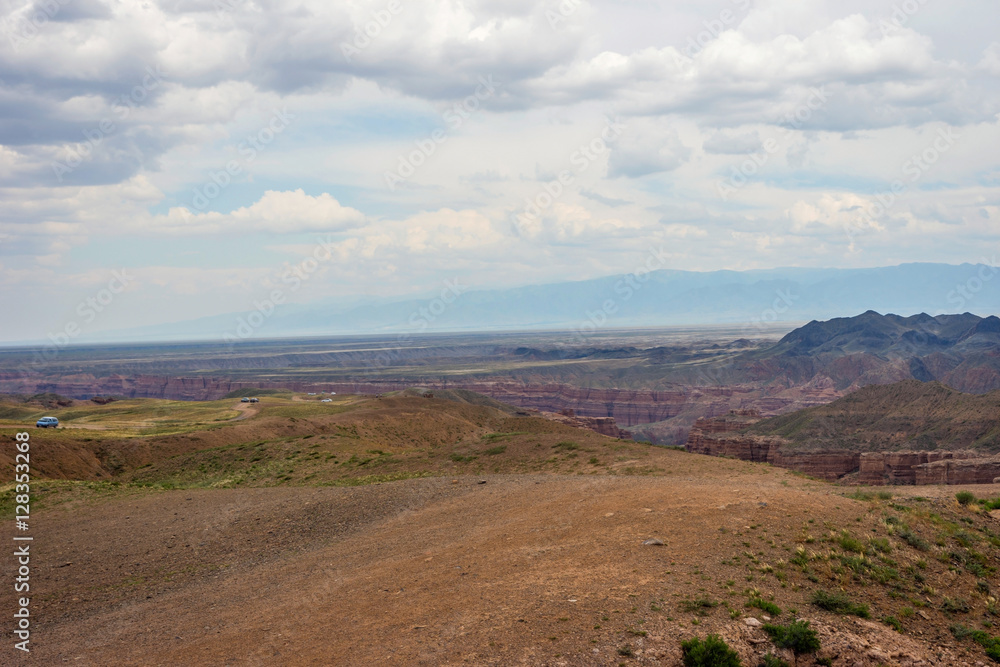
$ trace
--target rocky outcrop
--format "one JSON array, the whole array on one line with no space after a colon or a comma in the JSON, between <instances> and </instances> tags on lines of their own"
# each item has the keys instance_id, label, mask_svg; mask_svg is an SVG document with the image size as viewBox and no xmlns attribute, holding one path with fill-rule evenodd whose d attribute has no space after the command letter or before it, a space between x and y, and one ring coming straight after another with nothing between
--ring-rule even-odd
<instances>
[{"instance_id":1,"label":"rocky outcrop","mask_svg":"<svg viewBox=\"0 0 1000 667\"><path fill-rule=\"evenodd\" d=\"M918 465L914 468L916 484L991 484L1000 473L1000 456L986 458L973 458L941 460L934 462Z\"/></svg>"},{"instance_id":2,"label":"rocky outcrop","mask_svg":"<svg viewBox=\"0 0 1000 667\"><path fill-rule=\"evenodd\" d=\"M858 478L858 483L872 485L914 484L937 483L917 481L919 467L941 461L972 459L979 455L974 452L961 450L959 451L911 451L889 452L870 452L862 453Z\"/></svg>"},{"instance_id":3,"label":"rocky outcrop","mask_svg":"<svg viewBox=\"0 0 1000 667\"><path fill-rule=\"evenodd\" d=\"M615 419L610 417L584 417L576 416L573 410L564 410L556 413L541 412L544 417L579 428L585 428L610 437L625 439L632 439L632 434L618 427Z\"/></svg>"},{"instance_id":4,"label":"rocky outcrop","mask_svg":"<svg viewBox=\"0 0 1000 667\"><path fill-rule=\"evenodd\" d=\"M716 431L712 433L706 433L697 428L692 430L686 449L691 452L713 456L721 456L749 461L770 463L775 466L795 470L816 477L829 480L836 480L858 469L859 455L855 453L837 452L803 452L786 450L787 441L781 438L766 436L756 436Z\"/></svg>"},{"instance_id":5,"label":"rocky outcrop","mask_svg":"<svg viewBox=\"0 0 1000 667\"><path fill-rule=\"evenodd\" d=\"M789 441L779 437L754 435L739 432L758 421L752 416L732 413L721 418L699 419L692 429L686 447L689 452L765 463L802 472L812 476L829 480L837 480L857 471L857 483L869 485L963 484L991 483L1000 473L1000 456L982 458L980 454L969 450L949 451L852 452L846 451L807 451L789 448Z\"/></svg>"}]
</instances>

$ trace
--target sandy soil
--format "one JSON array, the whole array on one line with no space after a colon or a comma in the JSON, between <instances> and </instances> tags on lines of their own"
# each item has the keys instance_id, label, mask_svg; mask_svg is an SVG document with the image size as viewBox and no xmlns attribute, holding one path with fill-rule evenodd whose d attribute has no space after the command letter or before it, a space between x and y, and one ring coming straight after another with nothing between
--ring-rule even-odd
<instances>
[{"instance_id":1,"label":"sandy soil","mask_svg":"<svg viewBox=\"0 0 1000 667\"><path fill-rule=\"evenodd\" d=\"M848 524L865 517L866 504L841 497L842 490L763 466L691 456L701 467L662 477L570 476L497 476L425 479L351 488L283 488L175 491L44 512L34 520L36 632L31 664L118 665L563 665L680 664L680 639L720 631L753 666L770 644L758 629L720 607L701 620L679 608L681 598L706 594L724 600L725 584L745 572L719 563L742 549L738 535L760 525L786 539L810 519ZM962 653L940 623L905 637L874 621L833 616L809 607L806 589L783 589L766 577L749 585L775 592L818 627L833 665L977 664ZM759 548L769 561L787 554L760 541ZM923 487L923 496L956 492ZM643 540L656 537L664 546L643 546Z\"/></svg>"}]
</instances>

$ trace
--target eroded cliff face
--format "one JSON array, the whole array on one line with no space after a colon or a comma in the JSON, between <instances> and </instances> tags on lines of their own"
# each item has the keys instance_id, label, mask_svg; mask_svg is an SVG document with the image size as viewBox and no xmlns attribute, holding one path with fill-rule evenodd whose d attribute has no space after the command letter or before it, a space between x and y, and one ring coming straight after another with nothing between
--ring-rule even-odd
<instances>
[{"instance_id":1,"label":"eroded cliff face","mask_svg":"<svg viewBox=\"0 0 1000 667\"><path fill-rule=\"evenodd\" d=\"M971 450L945 451L851 452L841 451L811 451L789 450L789 441L779 437L750 435L737 432L758 421L751 415L732 414L719 418L699 419L691 430L686 449L694 453L768 463L832 481L842 479L857 472L854 482L867 485L932 484L988 484L1000 476L1000 456L986 457Z\"/></svg>"},{"instance_id":2,"label":"eroded cliff face","mask_svg":"<svg viewBox=\"0 0 1000 667\"><path fill-rule=\"evenodd\" d=\"M558 413L541 412L542 415L550 419L572 426L592 430L606 436L628 440L632 439L632 434L625 430L619 428L614 418L608 417L583 417L575 415L574 410L564 410Z\"/></svg>"},{"instance_id":3,"label":"eroded cliff face","mask_svg":"<svg viewBox=\"0 0 1000 667\"><path fill-rule=\"evenodd\" d=\"M543 383L530 384L506 380L474 382L384 380L348 382L262 381L204 377L137 376L76 374L57 377L0 372L0 393L29 394L51 392L85 400L95 395L113 395L134 398L160 398L178 400L215 400L233 391L248 388L285 388L297 391L335 391L339 393L378 393L405 389L416 384L432 389L467 389L522 408L555 413L571 409L577 418L613 419L617 425L628 427L641 424L655 424L643 433L657 444L684 444L692 425L699 417L724 415L735 409L756 409L766 414L774 414L828 402L841 395L827 383L818 382L802 387L774 387L731 386L693 387L676 385L660 390L612 389L578 387L565 384ZM604 427L595 422L596 430Z\"/></svg>"}]
</instances>

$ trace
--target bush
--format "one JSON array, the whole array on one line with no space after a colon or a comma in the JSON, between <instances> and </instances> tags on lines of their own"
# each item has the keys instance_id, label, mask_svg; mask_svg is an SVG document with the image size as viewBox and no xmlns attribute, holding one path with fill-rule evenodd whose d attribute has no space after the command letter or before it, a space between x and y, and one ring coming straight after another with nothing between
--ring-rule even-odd
<instances>
[{"instance_id":1,"label":"bush","mask_svg":"<svg viewBox=\"0 0 1000 667\"><path fill-rule=\"evenodd\" d=\"M704 596L693 600L682 600L679 605L682 611L693 613L703 616L707 614L707 610L719 605L719 602L713 601Z\"/></svg>"},{"instance_id":2,"label":"bush","mask_svg":"<svg viewBox=\"0 0 1000 667\"><path fill-rule=\"evenodd\" d=\"M770 636L777 647L791 649L796 655L815 652L821 647L817 633L809 627L809 621L796 620L787 625L765 624L762 629Z\"/></svg>"},{"instance_id":3,"label":"bush","mask_svg":"<svg viewBox=\"0 0 1000 667\"><path fill-rule=\"evenodd\" d=\"M787 662L768 652L763 658L758 667L790 667Z\"/></svg>"},{"instance_id":4,"label":"bush","mask_svg":"<svg viewBox=\"0 0 1000 667\"><path fill-rule=\"evenodd\" d=\"M967 613L972 609L968 602L968 601L963 598L956 598L944 597L941 606L942 610L948 613Z\"/></svg>"},{"instance_id":5,"label":"bush","mask_svg":"<svg viewBox=\"0 0 1000 667\"><path fill-rule=\"evenodd\" d=\"M956 500L963 506L967 506L971 504L977 500L976 496L972 493L968 491L961 491L956 494Z\"/></svg>"},{"instance_id":6,"label":"bush","mask_svg":"<svg viewBox=\"0 0 1000 667\"><path fill-rule=\"evenodd\" d=\"M866 550L864 544L859 540L851 536L845 529L837 540L843 551L864 554Z\"/></svg>"},{"instance_id":7,"label":"bush","mask_svg":"<svg viewBox=\"0 0 1000 667\"><path fill-rule=\"evenodd\" d=\"M930 545L928 542L912 531L908 528L904 526L897 530L896 534L908 544L913 547L921 551L929 551Z\"/></svg>"},{"instance_id":8,"label":"bush","mask_svg":"<svg viewBox=\"0 0 1000 667\"><path fill-rule=\"evenodd\" d=\"M965 638L970 637L984 648L987 656L996 662L1000 662L1000 638L990 636L985 631L972 629L959 624L951 626L951 630L955 637L960 640Z\"/></svg>"},{"instance_id":9,"label":"bush","mask_svg":"<svg viewBox=\"0 0 1000 667\"><path fill-rule=\"evenodd\" d=\"M903 633L903 628L902 624L896 617L892 616L886 616L881 619L883 623L891 627L899 633Z\"/></svg>"},{"instance_id":10,"label":"bush","mask_svg":"<svg viewBox=\"0 0 1000 667\"><path fill-rule=\"evenodd\" d=\"M741 662L738 654L729 647L719 635L709 634L704 641L696 637L681 643L684 666L689 667L741 667Z\"/></svg>"},{"instance_id":11,"label":"bush","mask_svg":"<svg viewBox=\"0 0 1000 667\"><path fill-rule=\"evenodd\" d=\"M752 596L747 603L747 606L758 608L774 616L779 616L782 614L782 610L775 603L765 600L758 596Z\"/></svg>"},{"instance_id":12,"label":"bush","mask_svg":"<svg viewBox=\"0 0 1000 667\"><path fill-rule=\"evenodd\" d=\"M868 605L854 603L845 595L818 590L813 593L812 604L820 608L837 614L846 615L853 615L866 619L870 617Z\"/></svg>"}]
</instances>

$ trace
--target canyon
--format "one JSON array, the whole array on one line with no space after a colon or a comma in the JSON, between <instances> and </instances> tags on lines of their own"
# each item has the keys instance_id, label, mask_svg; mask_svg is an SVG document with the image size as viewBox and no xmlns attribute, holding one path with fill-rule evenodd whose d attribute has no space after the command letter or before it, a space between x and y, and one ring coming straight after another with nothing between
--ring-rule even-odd
<instances>
[{"instance_id":1,"label":"canyon","mask_svg":"<svg viewBox=\"0 0 1000 667\"><path fill-rule=\"evenodd\" d=\"M780 436L753 435L745 431L760 421L760 414L755 411L734 411L722 417L699 419L691 430L685 449L692 453L766 463L830 481L868 485L993 484L1000 476L1000 455L987 455L973 450L866 452L838 450L804 450L796 448L793 442Z\"/></svg>"},{"instance_id":2,"label":"canyon","mask_svg":"<svg viewBox=\"0 0 1000 667\"><path fill-rule=\"evenodd\" d=\"M255 389L374 394L414 387L470 390L521 408L550 413L572 410L577 419L606 420L591 427L605 430L626 429L636 439L664 445L684 445L698 419L724 416L732 410L756 410L764 417L776 417L831 403L867 386L911 382L948 385L949 390L985 395L1000 388L1000 319L969 314L904 317L867 312L857 316L810 323L791 331L757 328L752 339L742 330L697 327L600 332L577 338L566 332L539 332L241 341L237 344L189 343L0 350L0 393L27 395L49 392L77 398L105 396L206 400ZM845 448L835 435L852 427L847 421L829 433L813 433L833 452ZM921 442L898 442L888 449L933 449ZM939 449L962 450L971 444L946 440ZM829 461L830 475L849 464ZM984 414L974 418L987 426L994 417ZM878 437L893 439L891 424ZM882 407L872 404L875 416Z\"/></svg>"}]
</instances>

